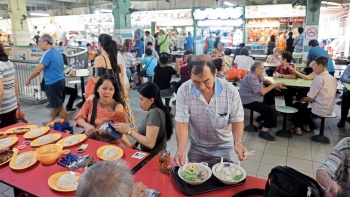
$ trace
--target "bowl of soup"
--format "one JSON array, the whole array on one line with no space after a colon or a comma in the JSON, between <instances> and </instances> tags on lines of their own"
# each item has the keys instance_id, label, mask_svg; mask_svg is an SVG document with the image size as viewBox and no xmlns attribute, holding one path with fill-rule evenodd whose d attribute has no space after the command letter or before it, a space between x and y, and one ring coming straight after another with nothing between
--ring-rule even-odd
<instances>
[{"instance_id":1,"label":"bowl of soup","mask_svg":"<svg viewBox=\"0 0 350 197\"><path fill-rule=\"evenodd\" d=\"M203 183L209 179L211 177L212 173L211 169L204 163L190 163L188 164L183 165L185 166L180 167L178 171L178 175L182 180L191 185L198 185Z\"/></svg>"},{"instance_id":2,"label":"bowl of soup","mask_svg":"<svg viewBox=\"0 0 350 197\"><path fill-rule=\"evenodd\" d=\"M59 157L62 151L63 147L62 145L58 144L48 144L50 145L45 145L39 148L35 151L36 159L40 161L43 164L51 164L55 162Z\"/></svg>"},{"instance_id":3,"label":"bowl of soup","mask_svg":"<svg viewBox=\"0 0 350 197\"><path fill-rule=\"evenodd\" d=\"M220 163L215 164L212 168L212 171L215 177L217 178L223 183L227 185L232 185L238 183L246 178L246 171L240 166L233 163L227 162L223 162L223 164L222 168L218 167L220 166Z\"/></svg>"}]
</instances>

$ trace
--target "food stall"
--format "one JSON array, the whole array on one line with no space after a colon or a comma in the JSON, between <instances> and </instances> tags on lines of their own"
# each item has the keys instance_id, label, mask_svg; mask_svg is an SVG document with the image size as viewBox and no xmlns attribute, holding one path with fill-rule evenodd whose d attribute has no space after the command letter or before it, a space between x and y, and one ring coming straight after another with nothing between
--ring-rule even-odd
<instances>
[{"instance_id":1,"label":"food stall","mask_svg":"<svg viewBox=\"0 0 350 197\"><path fill-rule=\"evenodd\" d=\"M244 23L243 18L244 14L243 11L243 7L226 7L222 8L199 8L193 10L193 17L195 21L196 54L203 54L204 41L211 33L215 37L220 36L222 42L225 48L232 48L238 45L243 42L243 35Z\"/></svg>"},{"instance_id":2,"label":"food stall","mask_svg":"<svg viewBox=\"0 0 350 197\"><path fill-rule=\"evenodd\" d=\"M244 39L247 45L251 46L251 49L256 50L256 54L262 54L266 45L269 41L271 35L275 35L277 39L280 32L285 31L293 31L293 37L298 36L297 27L303 27L304 25L306 13L306 6L294 6L293 8L291 4L284 4L282 5L272 5L250 6L245 6L245 12L246 24L245 26L246 36Z\"/></svg>"}]
</instances>

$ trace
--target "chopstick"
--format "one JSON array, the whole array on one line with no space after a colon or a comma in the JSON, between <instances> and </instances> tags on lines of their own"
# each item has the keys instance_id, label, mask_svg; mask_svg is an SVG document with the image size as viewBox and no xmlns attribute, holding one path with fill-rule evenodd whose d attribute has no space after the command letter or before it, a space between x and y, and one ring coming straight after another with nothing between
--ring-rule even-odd
<instances>
[{"instance_id":1,"label":"chopstick","mask_svg":"<svg viewBox=\"0 0 350 197\"><path fill-rule=\"evenodd\" d=\"M250 150L252 151L245 152L244 155L245 156L251 155L255 155L255 150Z\"/></svg>"}]
</instances>

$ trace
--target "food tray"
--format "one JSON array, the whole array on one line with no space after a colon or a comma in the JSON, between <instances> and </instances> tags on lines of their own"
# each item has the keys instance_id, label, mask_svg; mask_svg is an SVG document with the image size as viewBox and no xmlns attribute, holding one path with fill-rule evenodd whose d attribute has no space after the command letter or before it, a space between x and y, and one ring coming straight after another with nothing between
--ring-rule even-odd
<instances>
[{"instance_id":1,"label":"food tray","mask_svg":"<svg viewBox=\"0 0 350 197\"><path fill-rule=\"evenodd\" d=\"M189 196L194 195L205 193L232 187L241 185L245 183L246 179L245 179L238 183L237 184L229 185L224 184L217 179L214 175L214 174L205 182L199 185L194 186L187 183L182 180L178 175L178 173L179 167L173 167L171 171L171 176L174 180L179 189L185 194ZM207 162L209 167L212 168L212 166L221 161L218 161L214 163L212 162Z\"/></svg>"}]
</instances>

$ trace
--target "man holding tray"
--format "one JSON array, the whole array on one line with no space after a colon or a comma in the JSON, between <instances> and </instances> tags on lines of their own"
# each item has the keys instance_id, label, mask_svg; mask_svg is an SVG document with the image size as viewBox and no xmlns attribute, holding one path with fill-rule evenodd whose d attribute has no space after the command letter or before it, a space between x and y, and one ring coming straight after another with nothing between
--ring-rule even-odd
<instances>
[{"instance_id":1,"label":"man holding tray","mask_svg":"<svg viewBox=\"0 0 350 197\"><path fill-rule=\"evenodd\" d=\"M178 150L175 156L175 161L178 166L185 165L186 155L186 143L190 132L191 145L188 155L190 162L201 162L210 160L216 157L218 158L223 157L227 159L231 158L237 154L239 160L246 160L244 153L248 151L242 144L242 139L244 123L244 113L240 97L235 87L230 83L224 80L215 77L217 71L210 58L205 55L199 55L194 57L189 64L189 68L191 79L180 86L177 95L176 117L175 118L176 123L175 128L177 140ZM191 128L189 133L189 125Z\"/></svg>"}]
</instances>

